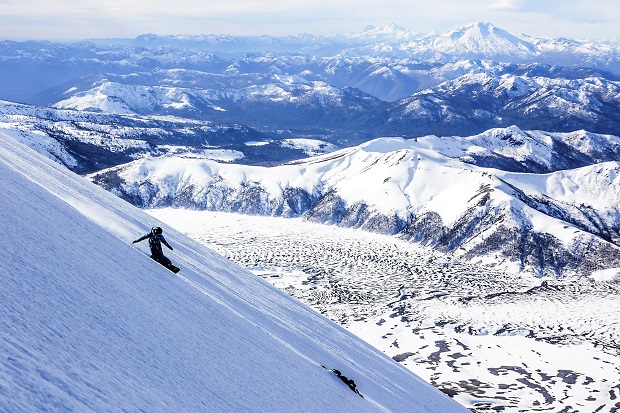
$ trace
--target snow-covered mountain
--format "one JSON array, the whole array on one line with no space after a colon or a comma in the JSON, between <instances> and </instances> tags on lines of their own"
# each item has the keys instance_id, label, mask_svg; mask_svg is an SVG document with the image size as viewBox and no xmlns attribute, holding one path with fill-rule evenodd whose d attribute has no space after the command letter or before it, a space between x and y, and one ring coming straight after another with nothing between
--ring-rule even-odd
<instances>
[{"instance_id":1,"label":"snow-covered mountain","mask_svg":"<svg viewBox=\"0 0 620 413\"><path fill-rule=\"evenodd\" d=\"M126 166L96 174L96 182L140 206L178 206L285 216L305 215L310 219L394 234L431 244L440 250L454 251L465 243L469 246L458 250L469 259L498 249L515 265L543 272L584 271L588 264L580 262L582 255L597 256L575 245L585 245L582 238L568 237L557 246L558 233L532 239L530 217L522 209L526 207L566 222L603 242L600 253L607 251L607 241L616 242L618 226L615 215L607 213L614 206L580 205L576 197L566 201L548 193L549 189L543 188L531 195L496 171L487 172L498 179L492 182L482 179L473 181L463 193L469 196L461 202L455 218L447 221L433 206L427 210L417 209L406 202L393 204L393 211L375 207L380 191L372 196L359 189L353 199L338 193L350 183L339 166L322 160L323 167L336 171L327 178L322 172L303 176L303 184L278 181L288 176L291 165L273 169L252 169L206 161L264 164L333 151L338 148L326 142L309 139L274 139L247 128L214 124L169 117L148 117L132 115L114 115L34 107L3 102L2 106L1 129L40 152L78 172L92 172L122 164L150 155L177 154L181 156L164 160L140 160L152 174L123 175ZM618 137L587 132L555 133L522 130L515 126L466 137L450 136L425 136L406 143L398 151L432 151L434 160L446 157L459 161L447 169L458 178L464 176L454 171L472 168L462 163L511 172L544 173L586 167L595 168L598 163L620 161L620 142ZM479 189L489 185L517 200L518 210L489 207L486 203L474 205ZM481 244L471 238L489 224L493 232L512 233L512 242L496 243L492 238ZM416 200L425 189L413 186L399 196ZM556 248L571 251L565 261L558 263L550 256ZM418 168L410 156L397 174L403 176ZM434 196L449 197L455 189L436 186ZM327 156L348 157L347 152L365 152L366 145ZM372 172L389 183L392 174L370 168ZM221 178L236 169L246 180ZM508 227L498 228L494 223L507 214ZM208 174L196 180L195 173L205 167L199 165L208 165ZM389 156L390 148L384 153L371 151L372 157ZM612 254L601 262L604 267L614 262ZM381 191L384 184L377 181L376 190ZM437 180L434 175L422 179ZM295 175L303 166L297 165ZM601 190L615 190L613 186ZM402 191L408 185L401 183Z\"/></svg>"},{"instance_id":2,"label":"snow-covered mountain","mask_svg":"<svg viewBox=\"0 0 620 413\"><path fill-rule=\"evenodd\" d=\"M372 347L268 284L176 231L166 228L166 234L175 251L168 254L183 269L176 276L147 257L144 246L132 247L131 242L158 221L3 134L0 138L0 170L4 179L0 193L2 237L0 252L3 281L0 285L0 334L2 391L0 395L0 410L7 412L42 411L231 411L349 411L458 412L464 409ZM360 397L344 379L353 380Z\"/></svg>"},{"instance_id":3,"label":"snow-covered mountain","mask_svg":"<svg viewBox=\"0 0 620 413\"><path fill-rule=\"evenodd\" d=\"M183 268L177 278L126 244L153 224L153 219L6 138L2 131L54 161L82 174L141 208L167 206L289 217L359 229L341 245L311 244L308 262L296 255L306 238L292 230L289 246L265 240L229 240L229 226L215 244L260 244L234 257L268 279L271 266L285 269L275 283L343 323L402 363L424 363L426 379L466 405L482 409L525 408L529 400L543 408L567 411L586 402L593 412L615 403L617 388L607 383L618 371L603 353L617 347L615 332L620 231L619 179L620 163L620 42L535 38L507 33L488 23L477 23L442 34L424 36L394 25L334 36L141 36L135 39L97 39L80 43L0 42L0 98L23 103L0 101L1 228L9 230L0 249L6 280L0 288L0 349L8 356L0 368L0 411L204 410L248 411L247 406L273 411L454 411L437 393L337 328L177 232L165 228L175 248L171 258ZM547 360L556 350L532 345L505 362L506 343L491 342L498 355L477 335L526 335L546 344L584 342L605 350L588 353L597 371ZM398 248L376 244L364 250L370 231L398 236ZM364 400L351 391L330 369L338 369L356 382ZM409 254L419 243L431 248L430 256ZM371 263L360 278L348 263ZM526 274L547 277L543 285ZM598 311L601 297L610 311ZM336 233L331 225L317 232Z\"/></svg>"},{"instance_id":4,"label":"snow-covered mountain","mask_svg":"<svg viewBox=\"0 0 620 413\"><path fill-rule=\"evenodd\" d=\"M604 78L604 73L589 69L573 69L541 65L513 65L476 61L462 61L433 68L431 78L445 80L441 84L392 103L383 101L350 86L336 87L322 80L308 80L300 75L272 74L262 77L247 67L259 63L251 58L236 67L244 81L240 82L230 79L214 84L211 77L170 70L158 72L156 76L104 76L64 90L55 105L59 110L3 102L0 106L4 130L19 130L21 134L44 133L51 140L62 140L61 145L83 164L82 172L112 166L144 153L164 153L172 145L201 154L220 148L229 151L226 159L237 159L244 163L281 162L302 157L305 153L279 144L283 140L306 138L327 142L339 147L355 145L379 136L474 135L492 128L519 125L522 129L570 132L582 129L592 132L615 134L620 127L619 110L620 82ZM331 69L337 78L355 62L335 60ZM91 145L115 138L115 144L130 147L103 151ZM278 65L284 61L273 57L263 64ZM247 142L262 142L266 145L247 147ZM371 83L377 84L375 78L365 77ZM73 168L77 162L65 163ZM558 148L563 157L566 149Z\"/></svg>"},{"instance_id":5,"label":"snow-covered mountain","mask_svg":"<svg viewBox=\"0 0 620 413\"><path fill-rule=\"evenodd\" d=\"M371 25L366 26L360 33L351 33L345 36L346 38L359 40L365 43L401 43L414 41L419 39L425 35L418 33L413 33L405 28L402 27L395 24L391 24L384 27L379 27Z\"/></svg>"},{"instance_id":6,"label":"snow-covered mountain","mask_svg":"<svg viewBox=\"0 0 620 413\"><path fill-rule=\"evenodd\" d=\"M603 133L614 133L620 129L620 119L617 115L620 109L620 82L609 81L599 77L586 77L578 79L553 78L545 76L515 75L510 74L496 75L484 73L464 75L396 102L394 107L390 110L388 123L403 134L414 129L419 135L428 133L439 134L449 134L456 129L462 134L474 134L486 129L514 124L526 129L537 129L566 132L581 129Z\"/></svg>"},{"instance_id":7,"label":"snow-covered mountain","mask_svg":"<svg viewBox=\"0 0 620 413\"><path fill-rule=\"evenodd\" d=\"M132 39L94 39L88 42L68 43L32 42L0 42L0 99L39 104L50 104L54 95L79 86L79 79L116 75L130 75L134 81L146 77L141 82L146 85L164 85L158 75L167 72L166 80L180 82L194 79L204 86L230 83L231 75L237 87L245 81L260 85L260 77L272 73L303 76L309 80L320 80L337 87L356 87L381 99L393 101L439 83L439 78L429 84L429 72L438 67L463 60L480 60L521 64L547 64L573 68L587 67L620 75L620 43L616 41L590 41L567 39L540 39L508 33L488 23L476 23L444 34L432 35L418 35L393 25L386 27L369 27L358 33L328 37L305 35L276 38L267 36L247 37L211 35L195 36L163 36L147 35Z\"/></svg>"},{"instance_id":8,"label":"snow-covered mountain","mask_svg":"<svg viewBox=\"0 0 620 413\"><path fill-rule=\"evenodd\" d=\"M440 34L415 33L394 24L384 27L367 26L361 32L326 36L317 36L306 34L285 37L204 35L193 36L183 35L156 36L152 34L140 36L134 39L91 39L98 45L145 47L166 47L170 46L208 51L224 56L232 56L255 52L296 53L324 56L345 55L351 56L368 55L387 57L422 59L432 59L444 62L474 57L521 62L525 60L547 62L549 58L562 59L562 64L578 65L586 59L600 68L614 68L617 72L620 43L617 39L599 40L556 38L536 38L523 34L512 34L487 22L477 22Z\"/></svg>"},{"instance_id":9,"label":"snow-covered mountain","mask_svg":"<svg viewBox=\"0 0 620 413\"><path fill-rule=\"evenodd\" d=\"M436 151L444 155L470 164L512 172L546 173L588 166L604 162L620 160L620 138L613 135L593 134L582 130L569 133L552 133L540 131L525 131L515 126L505 128L492 129L480 134L466 137L456 136L439 136L432 135L416 138L415 142L422 147Z\"/></svg>"},{"instance_id":10,"label":"snow-covered mountain","mask_svg":"<svg viewBox=\"0 0 620 413\"><path fill-rule=\"evenodd\" d=\"M94 174L91 179L117 195L141 207L162 207L167 206L281 216L302 216L311 221L398 235L473 262L493 263L515 272L522 271L543 275L583 274L620 265L620 249L616 244L620 238L618 162L611 162L543 175L513 173L466 164L457 159L471 157L486 160L507 158L524 165L531 163L549 166L554 160L552 155L546 158L535 149L553 146L554 140L541 133L529 135L514 132L516 137L511 141L509 136L494 150L474 145L493 134L460 141L468 147L459 149L435 137L409 141L398 138L378 139L359 146L285 165L269 168L234 165L177 157L143 159ZM619 142L617 137L596 137L608 141L617 149ZM565 141L579 141L578 135L565 135ZM593 141L585 134L580 137L585 141Z\"/></svg>"},{"instance_id":11,"label":"snow-covered mountain","mask_svg":"<svg viewBox=\"0 0 620 413\"><path fill-rule=\"evenodd\" d=\"M461 28L456 29L444 34L427 38L417 48L418 54L434 53L434 58L445 60L453 56L470 59L488 59L504 61L510 61L520 59L531 59L537 56L539 52L535 44L507 32L489 23L477 22Z\"/></svg>"},{"instance_id":12,"label":"snow-covered mountain","mask_svg":"<svg viewBox=\"0 0 620 413\"><path fill-rule=\"evenodd\" d=\"M379 135L400 135L412 137L430 134L476 134L488 129L516 124L523 128L565 132L581 129L599 133L613 133L620 129L620 118L616 115L619 110L620 82L606 79L593 72L569 71L555 75L550 67L512 67L489 65L484 70L481 65L461 63L461 65L443 69L436 76L458 74L459 66L464 74L393 103L383 101L349 86L338 88L322 81L310 81L298 75L273 75L260 84L238 88L203 89L172 86L152 86L98 80L87 90L79 91L72 89L64 98L52 105L57 108L121 114L172 115L189 118L241 124L264 131L288 130L291 134L320 136L328 134L333 143L355 144ZM388 77L400 76L388 69L379 72ZM370 77L365 81L376 84L375 77Z\"/></svg>"},{"instance_id":13,"label":"snow-covered mountain","mask_svg":"<svg viewBox=\"0 0 620 413\"><path fill-rule=\"evenodd\" d=\"M38 151L79 173L86 173L128 162L144 155L160 155L170 153L181 153L190 156L229 162L234 161L244 163L275 163L305 157L309 151L313 154L322 153L332 146L326 142L315 140L271 137L255 130L241 125L216 123L169 116L151 116L121 115L71 110L62 110L0 101L0 130L10 135ZM313 141L312 149L307 145Z\"/></svg>"},{"instance_id":14,"label":"snow-covered mountain","mask_svg":"<svg viewBox=\"0 0 620 413\"><path fill-rule=\"evenodd\" d=\"M136 39L112 39L73 43L27 42L0 42L0 99L65 109L129 115L184 117L193 120L242 125L275 139L306 138L324 140L341 147L353 145L381 136L416 137L429 134L454 135L477 134L491 128L517 125L522 128L564 132L582 129L597 133L618 134L620 122L617 116L620 72L620 46L612 41L598 42L558 39L538 39L508 33L488 23L476 23L444 34L434 35L414 34L398 26L368 27L359 33L326 37L307 35L283 38L219 36L141 36ZM274 156L271 161L283 161L283 156Z\"/></svg>"},{"instance_id":15,"label":"snow-covered mountain","mask_svg":"<svg viewBox=\"0 0 620 413\"><path fill-rule=\"evenodd\" d=\"M275 130L283 128L317 134L330 129L352 130L360 125L360 121L374 129L384 120L383 110L384 104L377 99L356 89L345 87L340 89L319 81L307 81L300 77L275 75L272 83L254 85L238 89L205 90L160 86L127 85L106 81L98 82L92 89L76 94L53 105L57 108L124 114L163 115L171 114L188 118L214 120L222 122L235 122L239 121L263 130Z\"/></svg>"}]
</instances>

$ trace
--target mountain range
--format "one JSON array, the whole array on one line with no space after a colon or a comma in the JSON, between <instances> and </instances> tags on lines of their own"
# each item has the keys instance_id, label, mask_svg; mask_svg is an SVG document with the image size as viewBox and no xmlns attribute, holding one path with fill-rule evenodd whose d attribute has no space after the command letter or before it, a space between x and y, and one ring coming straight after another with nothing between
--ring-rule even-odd
<instances>
[{"instance_id":1,"label":"mountain range","mask_svg":"<svg viewBox=\"0 0 620 413\"><path fill-rule=\"evenodd\" d=\"M588 271L590 261L581 261L589 244L577 236L558 243L558 234L535 229L529 209L558 220L594 239L600 251L615 251L618 224L608 205L580 204L577 195L569 200L557 196L554 188L538 187L530 194L512 173L545 174L584 168L603 168L599 176L611 175L620 154L616 137L620 128L618 45L614 40L593 42L561 39L540 39L510 34L488 23L477 23L440 35L416 35L397 26L369 27L359 33L327 37L307 35L283 38L219 36L141 36L135 39L103 39L67 44L40 42L0 42L0 69L15 89L3 88L6 99L17 90L27 103L1 102L0 129L79 173L89 173L96 182L143 207L171 205L277 215L303 215L310 219L396 234L474 259L480 252L499 253L521 270L528 268L538 274ZM417 152L432 153L426 163L444 168L456 177L479 176L457 193L468 194L448 220L432 203L423 208L416 199L430 199L454 192L438 184L431 198L419 195ZM411 176L413 187L406 180L397 186L401 200L389 209L377 208L378 195L393 177L375 166L404 152L397 176ZM352 198L342 195L353 173L331 163L332 156L353 165L366 157L376 163L357 167L382 179ZM402 148L356 155L393 137L414 139L401 144ZM582 184L583 170L567 172L579 187L605 187L601 182ZM304 175L310 164L337 171L328 178L322 174ZM285 173L304 176L303 186L291 182ZM45 75L33 83L25 66ZM599 265L615 265L615 252ZM482 243L478 236L483 232L495 235ZM229 164L258 165L266 169L244 168ZM508 205L490 195L508 196ZM556 247L565 252L560 259L553 256ZM420 179L436 181L440 178L432 174ZM507 242L489 241L502 238L512 234ZM127 172L136 168L149 174ZM246 178L225 178L240 173ZM499 229L497 222L512 222ZM174 164L190 168L185 173ZM162 160L147 158L164 155Z\"/></svg>"},{"instance_id":2,"label":"mountain range","mask_svg":"<svg viewBox=\"0 0 620 413\"><path fill-rule=\"evenodd\" d=\"M307 35L283 38L219 36L140 36L134 39L102 39L73 43L27 42L0 42L0 99L44 106L122 114L172 115L201 120L241 124L272 135L286 134L290 137L320 138L352 145L380 136L392 135L414 137L426 134L476 134L493 127L504 127L516 124L523 128L566 132L581 128L598 133L618 133L617 105L620 47L615 40L594 42L560 39L539 39L508 33L488 23L476 23L442 35L416 35L396 26L381 28L370 27L359 33L327 37Z\"/></svg>"},{"instance_id":3,"label":"mountain range","mask_svg":"<svg viewBox=\"0 0 620 413\"><path fill-rule=\"evenodd\" d=\"M523 34L511 34L487 22L477 22L440 34L429 34L415 33L394 24L384 27L368 26L360 32L327 36L317 36L309 34L283 37L260 36L190 35L171 35L163 36L148 34L132 39L92 39L94 43L100 45L119 45L137 47L163 47L172 46L196 49L228 57L248 53L260 53L269 52L324 56L347 55L356 56L371 55L382 57L410 58L420 61L452 61L456 59L478 59L519 61L535 59L563 64L588 59L606 69L617 70L619 39L599 40L556 38L536 38Z\"/></svg>"},{"instance_id":4,"label":"mountain range","mask_svg":"<svg viewBox=\"0 0 620 413\"><path fill-rule=\"evenodd\" d=\"M345 319L402 364L430 363L427 380L468 406L526 407L522 391L534 391L541 410L561 406L570 391L572 405L593 391L607 396L587 399L594 412L616 402L616 388L607 383L617 369L603 369L591 380L585 368L547 364L546 348L522 367L502 364L506 346L498 341L494 362L481 362L486 350L476 335L526 335L551 345L584 340L610 354L617 350L614 330L620 248L620 41L612 40L545 39L509 33L488 23L476 23L442 34L418 34L396 26L372 27L347 35L274 37L145 35L132 39L95 39L72 43L0 41L0 169L4 173L0 222L9 231L0 250L6 279L1 288L2 351L9 355L0 371L11 392L0 391L0 410L116 410L181 411L202 409L204 402L216 410L315 411L317 396L324 412L336 403L348 411L459 411L426 385L352 337L182 234L166 227L182 275L175 277L127 244L155 220L118 197L141 208L174 207L177 219L209 220L186 210L235 212L298 219L323 224L303 257L272 240L263 242L253 232L235 240L225 223L219 243L238 242L248 256L235 258L268 279L269 264L281 269L275 282L339 322ZM338 227L357 228L332 245L323 243ZM375 263L358 274L348 270L348 261ZM218 363L205 375L204 345ZM285 381L277 375L292 365L302 367ZM287 243L295 250L305 239L290 234ZM363 399L346 385L348 378L355 379ZM602 293L611 310L597 311ZM390 238L399 247L376 247ZM587 290L587 302L571 306ZM467 375L474 363L483 370ZM488 317L489 307L498 311L498 317ZM239 377L248 391L239 394ZM612 363L592 355L600 365ZM425 252L408 254L418 245ZM480 389L500 386L497 393Z\"/></svg>"},{"instance_id":5,"label":"mountain range","mask_svg":"<svg viewBox=\"0 0 620 413\"><path fill-rule=\"evenodd\" d=\"M336 142L358 143L371 136L394 135L413 137L432 133L439 134L475 134L493 127L504 127L516 124L524 128L566 132L581 129L599 133L613 133L620 128L619 105L620 83L593 75L576 79L557 77L544 67L509 67L481 73L469 73L394 102L387 102L348 86L338 88L322 81L309 81L298 76L273 75L268 83L239 88L205 89L127 84L105 80L98 81L89 89L81 92L71 91L71 96L53 104L57 108L124 114L159 115L170 115L223 122L242 123L262 131L290 130L289 134L310 135ZM530 71L527 75L515 74Z\"/></svg>"}]
</instances>

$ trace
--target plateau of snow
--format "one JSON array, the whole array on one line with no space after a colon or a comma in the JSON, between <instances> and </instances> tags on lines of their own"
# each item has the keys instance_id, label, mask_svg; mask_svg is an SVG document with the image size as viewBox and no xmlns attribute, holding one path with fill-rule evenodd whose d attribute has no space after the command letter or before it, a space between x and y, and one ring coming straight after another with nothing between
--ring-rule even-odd
<instances>
[{"instance_id":1,"label":"plateau of snow","mask_svg":"<svg viewBox=\"0 0 620 413\"><path fill-rule=\"evenodd\" d=\"M147 257L145 245L131 246L131 241L161 222L44 157L2 133L0 137L0 170L2 177L0 228L4 229L0 249L0 411L7 412L94 412L117 411L181 412L199 411L278 412L354 411L359 412L459 412L465 409L377 350L294 299L179 232L164 226L167 239L175 248L170 257L182 270L176 276ZM330 369L337 369L356 384L363 397L351 391Z\"/></svg>"}]
</instances>

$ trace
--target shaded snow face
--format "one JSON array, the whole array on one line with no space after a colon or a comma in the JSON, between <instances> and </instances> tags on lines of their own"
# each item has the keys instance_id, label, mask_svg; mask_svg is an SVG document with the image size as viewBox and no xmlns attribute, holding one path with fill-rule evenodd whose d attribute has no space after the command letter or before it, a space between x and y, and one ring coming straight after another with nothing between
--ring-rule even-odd
<instances>
[{"instance_id":1,"label":"shaded snow face","mask_svg":"<svg viewBox=\"0 0 620 413\"><path fill-rule=\"evenodd\" d=\"M491 411L539 409L558 412L568 406L582 413L613 410L617 402L620 359L617 321L620 314L620 290L616 284L569 277L558 280L513 275L481 265L471 265L435 251L388 237L361 231L314 224L299 220L160 208L149 212L234 261L291 295L298 298L375 346L468 408Z\"/></svg>"}]
</instances>

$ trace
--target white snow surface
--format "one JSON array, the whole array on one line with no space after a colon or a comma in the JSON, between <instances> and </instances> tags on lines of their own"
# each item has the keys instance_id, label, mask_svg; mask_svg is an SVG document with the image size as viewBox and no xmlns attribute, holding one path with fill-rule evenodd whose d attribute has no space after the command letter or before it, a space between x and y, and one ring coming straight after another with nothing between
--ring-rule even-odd
<instances>
[{"instance_id":1,"label":"white snow surface","mask_svg":"<svg viewBox=\"0 0 620 413\"><path fill-rule=\"evenodd\" d=\"M337 150L337 146L333 144L321 140L304 138L293 138L289 139L284 139L282 142L282 146L291 148L295 149L299 149L303 150L306 154L310 156L314 156L320 154L328 153Z\"/></svg>"},{"instance_id":2,"label":"white snow surface","mask_svg":"<svg viewBox=\"0 0 620 413\"><path fill-rule=\"evenodd\" d=\"M513 275L482 265L471 265L445 254L388 236L359 230L317 224L297 219L166 208L148 211L153 215L250 270L287 293L298 298L375 346L437 387L452 394L455 400L476 412L566 412L595 413L616 411L620 379L620 356L618 342L620 327L620 287L606 282L618 276L619 268L599 272L591 277L564 277L560 280Z\"/></svg>"},{"instance_id":3,"label":"white snow surface","mask_svg":"<svg viewBox=\"0 0 620 413\"><path fill-rule=\"evenodd\" d=\"M145 243L132 246L130 242L160 222L31 150L3 133L0 137L0 170L2 177L0 228L4 229L0 251L0 412L106 412L129 411L168 412L285 412L350 411L456 412L466 410L366 343L255 276L180 233L164 226L165 235L176 250L167 254L182 270L176 276L147 257ZM351 391L337 376L320 366L324 365L354 380L364 399Z\"/></svg>"}]
</instances>

